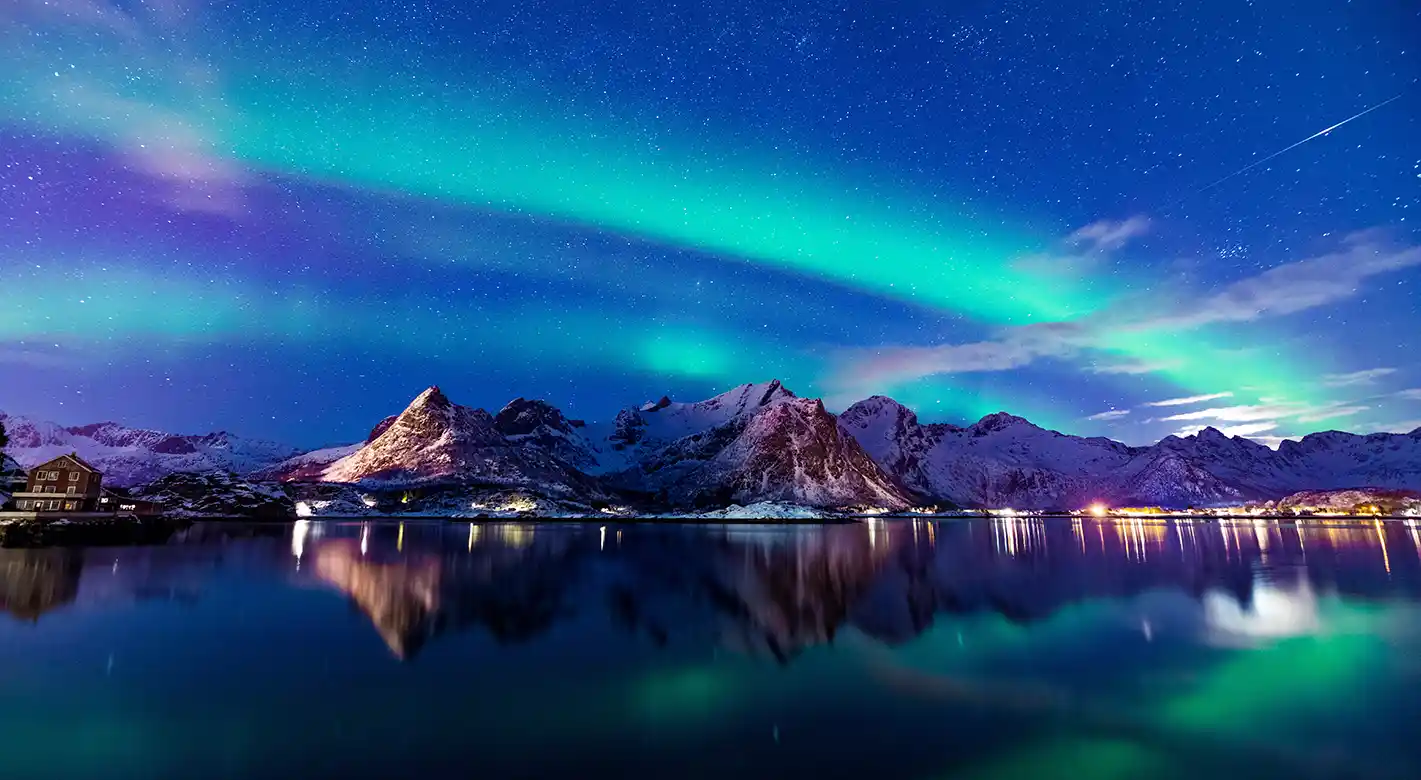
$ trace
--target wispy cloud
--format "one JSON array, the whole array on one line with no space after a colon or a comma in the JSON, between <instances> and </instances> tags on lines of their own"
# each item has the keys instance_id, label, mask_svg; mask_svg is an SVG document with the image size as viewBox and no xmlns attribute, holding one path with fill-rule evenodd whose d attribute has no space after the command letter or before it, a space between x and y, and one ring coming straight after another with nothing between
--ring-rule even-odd
<instances>
[{"instance_id":1,"label":"wispy cloud","mask_svg":"<svg viewBox=\"0 0 1421 780\"><path fill-rule=\"evenodd\" d=\"M1207 394L1161 400L1161 401L1148 402L1142 405L1152 407L1166 407L1187 405L1225 398L1233 397L1233 392L1218 392L1220 393Z\"/></svg>"},{"instance_id":2,"label":"wispy cloud","mask_svg":"<svg viewBox=\"0 0 1421 780\"><path fill-rule=\"evenodd\" d=\"M1145 216L1134 216L1121 221L1103 220L1082 227L1065 238L1057 249L1044 253L1025 256L1013 261L1013 267L1025 271L1046 275L1082 275L1092 270L1107 258L1113 252L1123 247L1130 241L1148 231L1149 221Z\"/></svg>"},{"instance_id":3,"label":"wispy cloud","mask_svg":"<svg viewBox=\"0 0 1421 780\"><path fill-rule=\"evenodd\" d=\"M1275 450L1278 449L1283 441L1296 441L1299 437L1271 436L1252 436L1248 437L1253 441L1266 446Z\"/></svg>"},{"instance_id":4,"label":"wispy cloud","mask_svg":"<svg viewBox=\"0 0 1421 780\"><path fill-rule=\"evenodd\" d=\"M1381 232L1373 230L1348 235L1338 251L1278 266L1258 275L1233 283L1201 300L1183 302L1173 311L1151 317L1129 325L1130 329L1149 330L1165 328L1186 329L1221 323L1253 321L1262 317L1287 315L1349 299L1358 295L1364 281L1373 276L1421 265L1421 247L1394 247L1387 244Z\"/></svg>"},{"instance_id":5,"label":"wispy cloud","mask_svg":"<svg viewBox=\"0 0 1421 780\"><path fill-rule=\"evenodd\" d=\"M1165 306L1141 306L1137 300L1070 323L1043 323L1004 329L993 339L964 344L902 347L893 346L843 352L835 373L826 383L871 388L938 374L1013 370L1045 358L1072 358L1089 349L1110 350L1112 334L1154 331L1178 332L1219 324L1245 322L1268 316L1284 316L1354 298L1372 276L1421 265L1421 246L1393 246L1380 231L1372 230L1347 235L1338 250L1275 267L1259 275L1234 282L1213 293L1197 296L1170 294L1175 303ZM1096 373L1148 373L1145 369L1166 370L1142 360L1089 368ZM1089 232L1106 240L1115 235L1101 228Z\"/></svg>"},{"instance_id":6,"label":"wispy cloud","mask_svg":"<svg viewBox=\"0 0 1421 780\"><path fill-rule=\"evenodd\" d=\"M40 369L50 368L72 370L82 367L85 359L73 351L56 347L44 348L12 343L10 344L0 344L0 366L13 366L21 368Z\"/></svg>"},{"instance_id":7,"label":"wispy cloud","mask_svg":"<svg viewBox=\"0 0 1421 780\"><path fill-rule=\"evenodd\" d=\"M1421 388L1401 390L1395 394L1396 397L1407 400L1421 400Z\"/></svg>"},{"instance_id":8,"label":"wispy cloud","mask_svg":"<svg viewBox=\"0 0 1421 780\"><path fill-rule=\"evenodd\" d=\"M1364 405L1350 405L1337 404L1320 407L1313 411L1302 413L1296 416L1296 420L1301 423L1314 423L1342 417L1351 416L1370 410L1372 407Z\"/></svg>"},{"instance_id":9,"label":"wispy cloud","mask_svg":"<svg viewBox=\"0 0 1421 780\"><path fill-rule=\"evenodd\" d=\"M1090 372L1100 374L1140 375L1177 368L1183 364L1176 360L1132 360L1101 365L1097 364L1089 367Z\"/></svg>"},{"instance_id":10,"label":"wispy cloud","mask_svg":"<svg viewBox=\"0 0 1421 780\"><path fill-rule=\"evenodd\" d=\"M1396 373L1398 369L1389 367L1380 367L1347 373L1323 375L1322 384L1327 387L1347 387L1374 383L1378 379Z\"/></svg>"},{"instance_id":11,"label":"wispy cloud","mask_svg":"<svg viewBox=\"0 0 1421 780\"><path fill-rule=\"evenodd\" d=\"M1237 436L1250 437L1256 434L1273 430L1278 427L1278 422L1262 422L1260 423L1252 423L1222 428L1220 432L1227 436Z\"/></svg>"},{"instance_id":12,"label":"wispy cloud","mask_svg":"<svg viewBox=\"0 0 1421 780\"><path fill-rule=\"evenodd\" d=\"M243 215L249 175L223 148L223 134L233 117L220 87L220 81L201 48L187 41L201 25L188 0L152 0L139 4L102 0L22 0L12 11L23 21L42 26L59 25L81 28L122 48L125 59L157 76L144 80L142 89L117 85L85 70L62 69L32 89L49 97L69 119L86 127L98 127L135 170L159 180L170 194L169 205L178 210L210 213L235 218Z\"/></svg>"},{"instance_id":13,"label":"wispy cloud","mask_svg":"<svg viewBox=\"0 0 1421 780\"><path fill-rule=\"evenodd\" d=\"M1130 241L1148 232L1150 220L1141 214L1119 221L1101 220L1082 227L1067 237L1070 243L1084 245L1089 249L1098 252L1110 252L1120 249Z\"/></svg>"},{"instance_id":14,"label":"wispy cloud","mask_svg":"<svg viewBox=\"0 0 1421 780\"><path fill-rule=\"evenodd\" d=\"M1405 434L1421 429L1421 419L1412 419L1395 422L1375 424L1364 427L1362 431L1368 433L1396 433Z\"/></svg>"},{"instance_id":15,"label":"wispy cloud","mask_svg":"<svg viewBox=\"0 0 1421 780\"><path fill-rule=\"evenodd\" d=\"M1160 418L1165 421L1198 421L1203 420L1240 423L1245 422L1254 422L1292 416L1298 412L1298 407L1286 405L1239 405L1237 406L1208 408L1196 411L1176 414Z\"/></svg>"},{"instance_id":16,"label":"wispy cloud","mask_svg":"<svg viewBox=\"0 0 1421 780\"><path fill-rule=\"evenodd\" d=\"M1087 417L1086 420L1100 421L1111 420L1120 418L1126 416L1131 413L1129 409L1121 409L1119 410L1110 410L1094 414Z\"/></svg>"},{"instance_id":17,"label":"wispy cloud","mask_svg":"<svg viewBox=\"0 0 1421 780\"><path fill-rule=\"evenodd\" d=\"M1317 405L1286 403L1224 406L1176 414L1159 418L1163 421L1206 421L1222 423L1273 423L1284 420L1291 420L1298 423L1313 423L1344 417L1354 416L1371 408L1363 405L1340 403Z\"/></svg>"}]
</instances>

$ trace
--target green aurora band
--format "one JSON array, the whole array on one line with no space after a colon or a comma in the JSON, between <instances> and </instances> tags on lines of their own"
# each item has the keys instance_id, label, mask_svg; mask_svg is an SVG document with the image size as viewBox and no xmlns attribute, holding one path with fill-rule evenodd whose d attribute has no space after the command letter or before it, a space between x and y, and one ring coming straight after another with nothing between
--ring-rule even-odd
<instances>
[{"instance_id":1,"label":"green aurora band","mask_svg":"<svg viewBox=\"0 0 1421 780\"><path fill-rule=\"evenodd\" d=\"M790 170L782 158L718 149L650 152L619 126L543 115L536 100L510 106L505 99L428 97L442 90L350 71L312 75L311 66L283 66L275 52L247 53L251 66L226 73L228 86L219 98L198 100L158 78L106 84L95 92L90 74L113 73L122 48L88 46L85 65L51 73L37 71L17 36L0 36L17 54L0 60L21 76L0 87L0 122L34 124L121 145L143 131L142 119L97 107L86 95L110 93L115 104L177 117L211 143L211 152L272 173L513 213L529 213L645 238L830 281L866 293L965 315L990 327L1079 320L1110 305L1121 284L1110 278L1077 280L1033 274L1012 263L1041 244L1015 233L994 234L928 210L910 193L863 195L855 184L806 170ZM1250 361L1218 359L1218 350L1199 333L1111 332L1099 348L1105 355L1173 363L1161 376L1192 393L1239 390L1319 405L1327 401L1283 355ZM635 337L629 357L647 371L737 382L764 372L764 349L742 350L740 334ZM954 409L993 410L1004 405L934 380L934 394L947 395ZM202 329L212 316L206 310L183 321ZM329 89L331 83L350 85L345 92ZM307 73L302 82L286 75Z\"/></svg>"}]
</instances>

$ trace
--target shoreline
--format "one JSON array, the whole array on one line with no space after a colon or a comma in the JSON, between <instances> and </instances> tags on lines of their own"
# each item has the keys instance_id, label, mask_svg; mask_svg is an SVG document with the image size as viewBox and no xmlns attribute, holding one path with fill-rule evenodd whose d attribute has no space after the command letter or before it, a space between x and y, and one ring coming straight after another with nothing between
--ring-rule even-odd
<instances>
[{"instance_id":1,"label":"shoreline","mask_svg":"<svg viewBox=\"0 0 1421 780\"><path fill-rule=\"evenodd\" d=\"M502 518L486 517L453 517L438 515L379 516L332 516L282 519L254 519L237 516L58 519L50 521L23 519L0 521L0 548L134 546L166 543L170 537L197 524L285 527L307 522L400 524L407 522L431 525L459 524L484 525L505 524L655 526L840 526L879 521L896 523L923 520L934 522L989 520L1017 522L1077 520L1107 521L1156 525L1168 522L1253 524L1260 522L1289 526L1319 524L1338 526L1370 526L1382 523L1421 525L1421 518L1409 516L1334 516L1252 515L1248 516L1212 514L1084 517L1070 514L995 515L977 514L925 515L903 514L843 515L815 518L733 518L664 517L660 516L609 517L527 516Z\"/></svg>"}]
</instances>

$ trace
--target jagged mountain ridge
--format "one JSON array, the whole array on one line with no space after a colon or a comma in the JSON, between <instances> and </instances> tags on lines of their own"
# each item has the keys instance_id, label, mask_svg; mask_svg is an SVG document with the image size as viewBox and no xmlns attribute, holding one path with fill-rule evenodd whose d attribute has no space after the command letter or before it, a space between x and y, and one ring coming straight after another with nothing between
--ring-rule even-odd
<instances>
[{"instance_id":1,"label":"jagged mountain ridge","mask_svg":"<svg viewBox=\"0 0 1421 780\"><path fill-rule=\"evenodd\" d=\"M104 484L108 486L129 487L147 483L171 473L237 472L248 473L300 454L298 449L268 441L244 438L222 431L198 435L182 435L125 426L114 421L69 427L0 412L0 424L4 425L10 440L7 453L27 469L64 454L76 453L104 473Z\"/></svg>"},{"instance_id":2,"label":"jagged mountain ridge","mask_svg":"<svg viewBox=\"0 0 1421 780\"><path fill-rule=\"evenodd\" d=\"M550 496L601 496L600 486L570 463L585 454L579 447L544 446L539 442L559 437L538 435L551 424L571 428L555 408L536 408L519 399L527 408L521 411L512 404L501 413L502 421L487 411L453 404L436 386L423 391L394 421L384 421L372 431L371 439L356 450L330 463L309 481L362 484L373 487L391 488L455 484L471 484L525 487ZM558 457L565 450L570 460Z\"/></svg>"},{"instance_id":3,"label":"jagged mountain ridge","mask_svg":"<svg viewBox=\"0 0 1421 780\"><path fill-rule=\"evenodd\" d=\"M756 386L745 386L719 397L668 422L653 419L670 407L639 411L642 432L671 429L684 432L693 413L712 426L669 441L646 437L638 441L644 452L634 465L613 477L621 484L644 491L657 491L672 505L711 506L760 501L780 501L816 506L873 505L897 510L911 505L913 499L867 455L855 439L845 433L819 400L797 398L774 382L763 390Z\"/></svg>"},{"instance_id":4,"label":"jagged mountain ridge","mask_svg":"<svg viewBox=\"0 0 1421 780\"><path fill-rule=\"evenodd\" d=\"M1363 487L1421 489L1421 430L1406 434L1316 433L1273 450L1241 437L1229 438L1211 428L1190 437L1169 437L1154 445L1135 448L1103 437L1083 438L1045 430L1020 417L998 412L967 426L920 423L913 411L882 395L863 400L835 417L817 400L800 398L777 382L741 385L706 401L683 403L664 398L624 410L604 427L573 420L545 401L517 398L495 414L455 404L433 386L402 411L378 422L363 442L308 452L221 434L177 436L108 423L68 428L0 415L11 429L11 450L26 466L74 450L107 472L111 484L139 484L175 472L233 472L260 480L343 483L377 490L458 485L520 489L539 496L596 503L632 500L663 508L705 508L770 500L821 507L876 506L894 509L929 503L1032 509L1074 509L1093 503L1204 506L1280 497L1303 490Z\"/></svg>"},{"instance_id":5,"label":"jagged mountain ridge","mask_svg":"<svg viewBox=\"0 0 1421 780\"><path fill-rule=\"evenodd\" d=\"M1242 437L1228 437L1212 427L1189 437L1170 436L1151 446L1133 447L1105 438L1081 438L1043 429L1023 419L1002 413L987 416L972 426L922 425L911 411L891 399L877 396L855 404L840 416L840 422L889 473L921 497L969 506L1072 509L1097 501L1177 507L1218 505L1243 499L1276 498L1299 490L1367 486L1413 489L1421 485L1421 428L1408 434L1352 434L1333 431L1311 434L1297 442L1285 441L1277 451Z\"/></svg>"},{"instance_id":6,"label":"jagged mountain ridge","mask_svg":"<svg viewBox=\"0 0 1421 780\"><path fill-rule=\"evenodd\" d=\"M908 506L912 500L837 424L836 418L817 400L800 399L775 381L759 385L745 385L705 401L683 405L665 399L620 413L611 430L600 436L545 402L518 398L495 414L454 404L435 387L425 391L402 413L377 425L368 441L351 451L339 448L303 455L266 472L279 480L353 483L375 488L408 487L457 483L520 487L545 496L608 500L614 492L638 496L659 506L722 506L734 502L780 501L817 506L875 505L897 509Z\"/></svg>"}]
</instances>

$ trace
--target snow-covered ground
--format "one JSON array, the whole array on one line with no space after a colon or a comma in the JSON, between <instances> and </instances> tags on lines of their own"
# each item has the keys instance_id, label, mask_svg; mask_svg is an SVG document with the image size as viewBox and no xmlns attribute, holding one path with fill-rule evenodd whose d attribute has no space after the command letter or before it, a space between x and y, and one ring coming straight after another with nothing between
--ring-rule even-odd
<instances>
[{"instance_id":1,"label":"snow-covered ground","mask_svg":"<svg viewBox=\"0 0 1421 780\"><path fill-rule=\"evenodd\" d=\"M756 502L746 506L734 505L721 509L695 513L686 513L665 515L667 519L728 520L808 520L828 519L838 516L833 513L811 507L773 502Z\"/></svg>"},{"instance_id":2,"label":"snow-covered ground","mask_svg":"<svg viewBox=\"0 0 1421 780\"><path fill-rule=\"evenodd\" d=\"M6 452L28 469L61 455L75 453L104 473L104 485L128 487L144 484L170 473L232 472L242 474L266 467L297 454L296 449L269 441L248 439L223 432L200 435L180 435L128 427L112 422L70 427L0 413L1 420L11 440Z\"/></svg>"}]
</instances>

